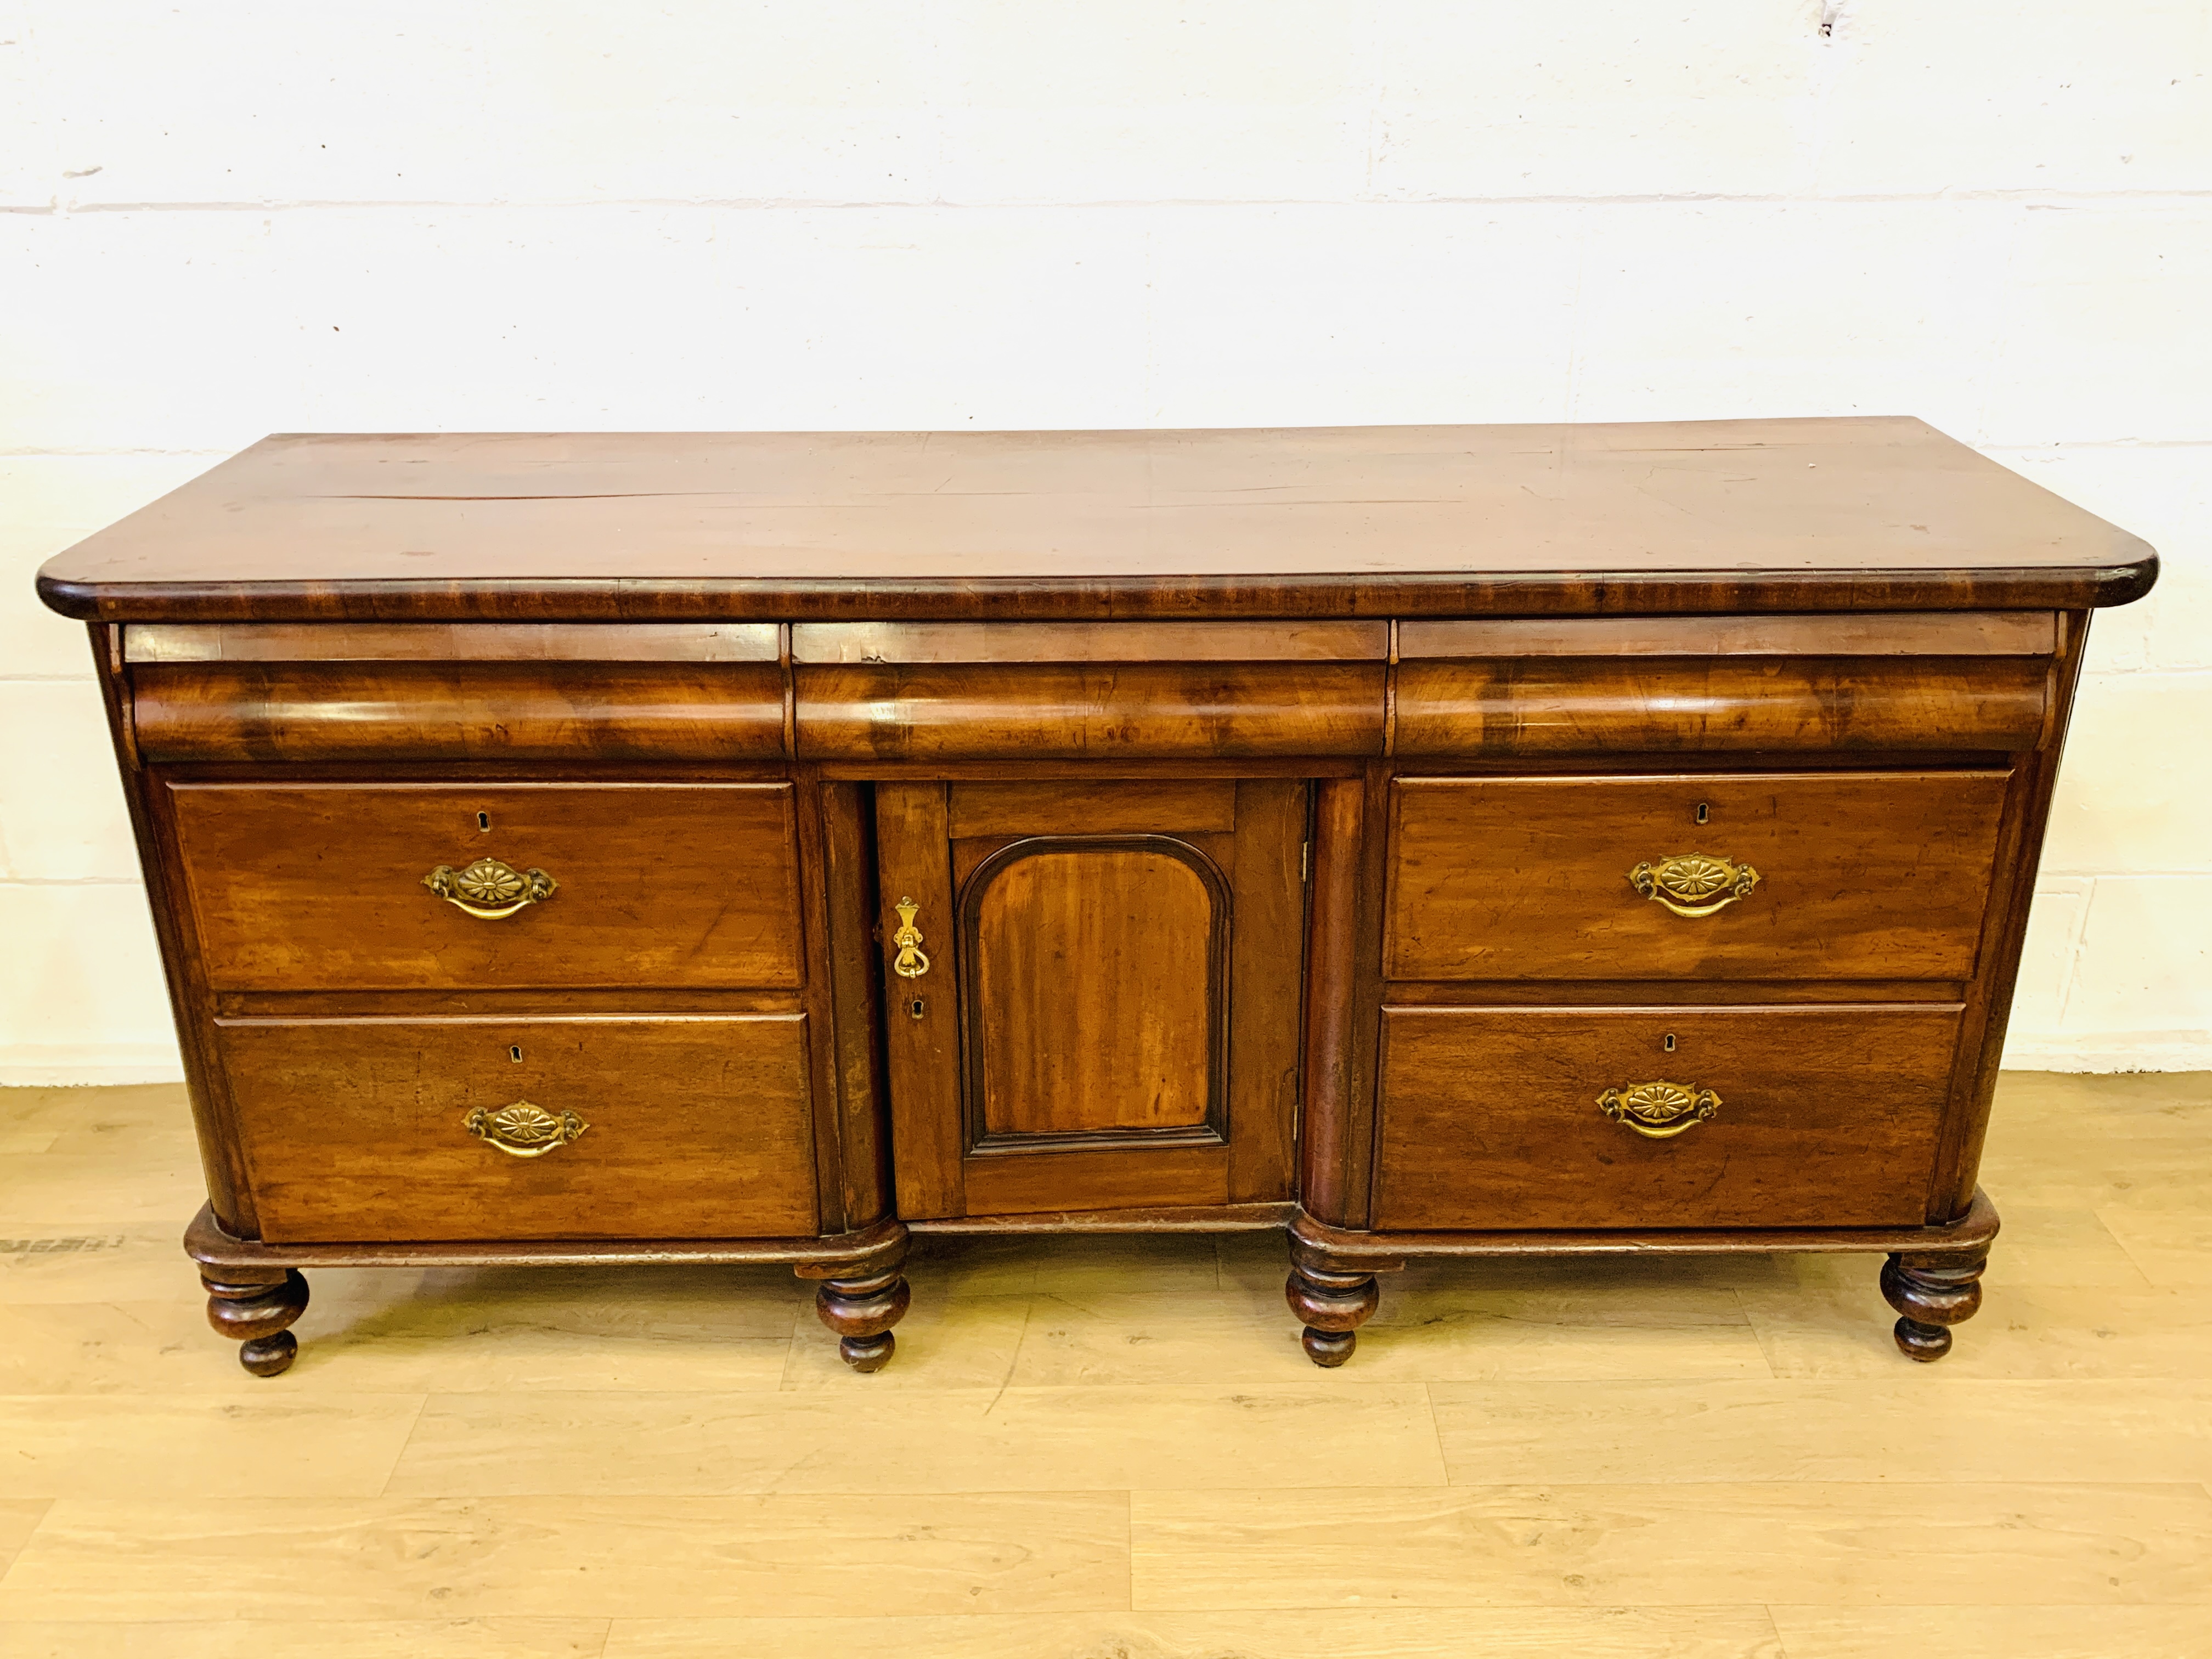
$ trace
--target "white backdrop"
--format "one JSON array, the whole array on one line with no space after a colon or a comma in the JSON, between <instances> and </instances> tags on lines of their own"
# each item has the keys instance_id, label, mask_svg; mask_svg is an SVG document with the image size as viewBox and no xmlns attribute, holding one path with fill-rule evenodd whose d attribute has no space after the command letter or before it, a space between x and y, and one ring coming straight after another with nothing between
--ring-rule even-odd
<instances>
[{"instance_id":1,"label":"white backdrop","mask_svg":"<svg viewBox=\"0 0 2212 1659\"><path fill-rule=\"evenodd\" d=\"M2154 542L2166 559L2157 593L2096 623L2013 1024L2012 1064L2086 1069L2212 1066L2212 7L2192 0L1190 0L520 3L147 4L29 0L0 31L0 1081L174 1076L155 956L82 635L32 599L37 562L269 430L1163 426L1914 413Z\"/></svg>"}]
</instances>

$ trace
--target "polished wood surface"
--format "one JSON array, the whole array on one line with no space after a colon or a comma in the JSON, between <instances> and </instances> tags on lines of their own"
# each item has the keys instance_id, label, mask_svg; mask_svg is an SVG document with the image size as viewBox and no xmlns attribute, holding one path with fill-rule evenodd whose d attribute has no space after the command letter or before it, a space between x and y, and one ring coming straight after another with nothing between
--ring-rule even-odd
<instances>
[{"instance_id":1,"label":"polished wood surface","mask_svg":"<svg viewBox=\"0 0 2212 1659\"><path fill-rule=\"evenodd\" d=\"M1526 779L1402 779L1395 785L1385 974L1401 980L1965 980L1973 974L2008 781L2005 773L1964 771ZM1692 852L1752 866L1759 879L1746 896L1709 915L1680 916L1638 892L1631 870Z\"/></svg>"},{"instance_id":2,"label":"polished wood surface","mask_svg":"<svg viewBox=\"0 0 2212 1659\"><path fill-rule=\"evenodd\" d=\"M1408 620L1396 626L1396 656L1401 659L1425 658L1801 655L1848 657L1896 655L2052 655L2057 648L2056 617L2049 611L1933 612L1807 616L1639 617L1543 619Z\"/></svg>"},{"instance_id":3,"label":"polished wood surface","mask_svg":"<svg viewBox=\"0 0 2212 1659\"><path fill-rule=\"evenodd\" d=\"M236 1099L265 1241L784 1236L817 1231L804 1015L351 1022L336 1020L222 1021L217 1036ZM464 1122L472 1111L496 1112L520 1100L556 1116L573 1112L587 1126L575 1139L537 1157L516 1157L471 1133Z\"/></svg>"},{"instance_id":4,"label":"polished wood surface","mask_svg":"<svg viewBox=\"0 0 2212 1659\"><path fill-rule=\"evenodd\" d=\"M1109 840L1043 836L1019 843L969 883L962 937L971 989L971 1073L987 1145L1034 1146L1041 1139L1179 1128L1201 1131L1226 1115L1228 889L1219 873L1197 848L1168 836Z\"/></svg>"},{"instance_id":5,"label":"polished wood surface","mask_svg":"<svg viewBox=\"0 0 2212 1659\"><path fill-rule=\"evenodd\" d=\"M131 670L138 741L148 761L190 763L613 761L652 762L781 758L787 751L782 677L774 665L414 664L148 664Z\"/></svg>"},{"instance_id":6,"label":"polished wood surface","mask_svg":"<svg viewBox=\"0 0 2212 1659\"><path fill-rule=\"evenodd\" d=\"M913 1300L900 1268L907 1224L1018 1231L1292 1224L1287 1303L1307 1361L1341 1365L1389 1306L1385 1278L1433 1255L1764 1247L1778 1237L1880 1255L1904 1353L1934 1359L1977 1302L1992 1222L1974 1196L1994 1072L2089 606L2144 592L2156 562L2143 545L1909 420L1183 433L273 439L48 567L48 602L88 617L185 1046L210 1200L209 1311L257 1376L294 1364L310 1251L394 1265L465 1247L472 1261L681 1260L793 1263L851 1370L883 1367ZM599 1033L573 1070L652 1166L619 1166L605 1129L509 1103L504 1152L426 1139L485 1058L459 1045L501 1025ZM514 915L466 916L422 884L481 854L541 875ZM1686 1083L1699 1121L1665 1140L1634 1135L1639 1084ZM1735 862L1702 872L1703 914L1653 903L1651 866L1693 854Z\"/></svg>"},{"instance_id":7,"label":"polished wood surface","mask_svg":"<svg viewBox=\"0 0 2212 1659\"><path fill-rule=\"evenodd\" d=\"M125 630L125 659L131 663L280 661L778 662L780 629L774 623L391 624L327 623L198 625L137 624Z\"/></svg>"},{"instance_id":8,"label":"polished wood surface","mask_svg":"<svg viewBox=\"0 0 2212 1659\"><path fill-rule=\"evenodd\" d=\"M1864 1006L1829 1009L1498 1010L1388 1008L1384 1012L1376 1217L1382 1230L1860 1226L1923 1221L1960 1015L1956 1007L1889 1009ZM1598 1103L1605 1091L1662 1080L1718 1095L1718 1113L1668 1139L1650 1139L1606 1117Z\"/></svg>"},{"instance_id":9,"label":"polished wood surface","mask_svg":"<svg viewBox=\"0 0 2212 1659\"><path fill-rule=\"evenodd\" d=\"M1661 611L2045 608L2124 602L2148 589L2156 562L2148 546L1911 419L1879 417L1572 426L1401 427L1267 430L887 434L296 434L273 437L49 562L40 580L50 605L106 620L580 620L975 618L1244 616L1431 616Z\"/></svg>"},{"instance_id":10,"label":"polished wood surface","mask_svg":"<svg viewBox=\"0 0 2212 1659\"><path fill-rule=\"evenodd\" d=\"M2036 658L1536 658L1406 662L1395 672L1393 752L1401 757L1498 753L1538 760L1568 755L1712 750L1796 751L2026 750L2043 741L2050 713L2048 664Z\"/></svg>"},{"instance_id":11,"label":"polished wood surface","mask_svg":"<svg viewBox=\"0 0 2212 1659\"><path fill-rule=\"evenodd\" d=\"M909 1218L1272 1201L1289 1195L1292 1160L1306 791L1291 781L1255 780L1226 785L1091 781L1079 800L1061 785L878 787L880 890L914 899L932 965L920 979L899 979L891 927L882 927L902 1211ZM1226 833L1194 833L1183 825L1216 822L1227 806Z\"/></svg>"},{"instance_id":12,"label":"polished wood surface","mask_svg":"<svg viewBox=\"0 0 2212 1659\"><path fill-rule=\"evenodd\" d=\"M1384 666L1324 664L1142 664L1127 665L801 666L795 670L799 753L806 759L888 761L1022 757L1105 763L1152 757L1227 758L1380 754L1382 746Z\"/></svg>"},{"instance_id":13,"label":"polished wood surface","mask_svg":"<svg viewBox=\"0 0 2212 1659\"><path fill-rule=\"evenodd\" d=\"M1236 830L1238 782L1233 779L1194 780L1171 778L1147 781L1141 789L1103 787L1093 777L953 784L950 794L950 834L956 841L1016 836L1135 834L1227 834Z\"/></svg>"},{"instance_id":14,"label":"polished wood surface","mask_svg":"<svg viewBox=\"0 0 2212 1659\"><path fill-rule=\"evenodd\" d=\"M498 987L797 987L803 974L792 787L788 784L474 785L172 783L167 791L208 981L216 989L486 988ZM550 896L500 920L471 916L422 885L435 866L459 869L483 856L546 871L559 884Z\"/></svg>"},{"instance_id":15,"label":"polished wood surface","mask_svg":"<svg viewBox=\"0 0 2212 1659\"><path fill-rule=\"evenodd\" d=\"M15 1219L1 1261L0 1649L33 1659L848 1659L857 1647L910 1659L1062 1659L1124 1650L1149 1658L1867 1659L1932 1648L1956 1659L2198 1659L2212 1576L2203 1431L2212 1379L2212 1205L2202 1178L2212 1079L2008 1074L2002 1079L1986 1170L2008 1212L1979 1314L1932 1372L1899 1356L1869 1259L1841 1255L1424 1261L1389 1275L1348 1368L1316 1371L1281 1302L1278 1234L930 1238L917 1242L897 1357L875 1376L851 1376L811 1310L812 1287L776 1266L313 1270L296 1365L274 1383L240 1372L176 1249L177 1221L200 1187L181 1089L0 1091L0 1209ZM1317 1562L1342 1595L1316 1604Z\"/></svg>"},{"instance_id":16,"label":"polished wood surface","mask_svg":"<svg viewBox=\"0 0 2212 1659\"><path fill-rule=\"evenodd\" d=\"M792 629L792 659L801 664L1316 661L1385 659L1389 653L1390 624L1385 622L1184 623L1155 621L1140 623L799 623Z\"/></svg>"}]
</instances>

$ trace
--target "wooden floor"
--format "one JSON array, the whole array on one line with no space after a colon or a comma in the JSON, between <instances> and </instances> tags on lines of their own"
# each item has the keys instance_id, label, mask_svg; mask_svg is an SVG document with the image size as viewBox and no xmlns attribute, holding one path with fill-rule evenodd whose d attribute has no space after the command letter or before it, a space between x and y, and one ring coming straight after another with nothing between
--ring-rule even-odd
<instances>
[{"instance_id":1,"label":"wooden floor","mask_svg":"<svg viewBox=\"0 0 2212 1659\"><path fill-rule=\"evenodd\" d=\"M1326 1374L1304 1362L1282 1300L1279 1237L931 1243L910 1269L915 1297L890 1369L868 1378L842 1369L799 1284L783 1270L319 1272L292 1373L257 1382L210 1330L177 1237L202 1195L179 1089L0 1092L0 1659L583 1659L890 1655L911 1659L1456 1659L1462 1655L1809 1659L1927 1651L1954 1659L2203 1659L2212 1632L2212 1076L2078 1079L2008 1076L1984 1176L2005 1218L1981 1315L1934 1368L1898 1356L1870 1258L1421 1267L1393 1279L1350 1366Z\"/></svg>"}]
</instances>

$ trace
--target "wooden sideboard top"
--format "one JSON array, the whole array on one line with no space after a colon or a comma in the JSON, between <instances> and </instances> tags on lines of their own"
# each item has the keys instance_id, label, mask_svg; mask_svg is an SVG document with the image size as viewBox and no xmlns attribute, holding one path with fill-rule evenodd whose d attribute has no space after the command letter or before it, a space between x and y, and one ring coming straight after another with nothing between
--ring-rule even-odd
<instances>
[{"instance_id":1,"label":"wooden sideboard top","mask_svg":"<svg viewBox=\"0 0 2212 1659\"><path fill-rule=\"evenodd\" d=\"M111 621L361 621L1403 617L2063 608L2125 603L2149 589L2157 562L2148 545L1911 418L1869 417L1625 424L904 434L296 434L272 436L46 563L40 594L65 615Z\"/></svg>"}]
</instances>

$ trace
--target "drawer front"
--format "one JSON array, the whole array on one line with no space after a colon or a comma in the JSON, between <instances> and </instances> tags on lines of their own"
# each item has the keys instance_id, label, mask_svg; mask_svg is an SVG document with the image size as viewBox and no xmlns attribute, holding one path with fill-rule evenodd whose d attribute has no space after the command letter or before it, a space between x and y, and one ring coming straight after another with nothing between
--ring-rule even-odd
<instances>
[{"instance_id":1,"label":"drawer front","mask_svg":"<svg viewBox=\"0 0 2212 1659\"><path fill-rule=\"evenodd\" d=\"M539 1019L222 1021L216 1028L264 1238L270 1243L629 1238L726 1238L812 1236L817 1231L805 1015Z\"/></svg>"},{"instance_id":2,"label":"drawer front","mask_svg":"<svg viewBox=\"0 0 2212 1659\"><path fill-rule=\"evenodd\" d=\"M1918 1224L1923 1221L1960 1014L1956 1005L1905 1008L1598 1010L1387 1008L1384 1014L1376 1225L1381 1229L1440 1230L1777 1227Z\"/></svg>"},{"instance_id":3,"label":"drawer front","mask_svg":"<svg viewBox=\"0 0 2212 1659\"><path fill-rule=\"evenodd\" d=\"M802 969L792 786L775 783L670 785L170 785L179 848L209 981L216 990L553 988L793 988ZM549 896L513 908L514 881L470 869L487 858L505 864L521 882L540 869L556 884ZM456 904L424 884L441 866Z\"/></svg>"},{"instance_id":4,"label":"drawer front","mask_svg":"<svg viewBox=\"0 0 2212 1659\"><path fill-rule=\"evenodd\" d=\"M1973 974L2009 774L1987 771L1498 780L1406 779L1395 784L1384 975L1401 981L1735 979L1965 981Z\"/></svg>"}]
</instances>

